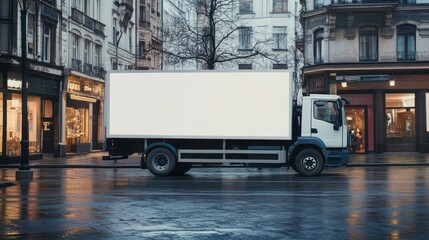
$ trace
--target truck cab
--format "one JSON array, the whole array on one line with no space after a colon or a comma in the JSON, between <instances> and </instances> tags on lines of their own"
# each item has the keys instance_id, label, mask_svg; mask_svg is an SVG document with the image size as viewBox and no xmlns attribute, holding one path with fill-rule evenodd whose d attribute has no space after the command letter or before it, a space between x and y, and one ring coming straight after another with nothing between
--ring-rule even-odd
<instances>
[{"instance_id":1,"label":"truck cab","mask_svg":"<svg viewBox=\"0 0 429 240\"><path fill-rule=\"evenodd\" d=\"M346 101L338 96L336 95L323 95L313 94L309 96L303 97L302 110L301 135L298 139L298 142L305 141L320 141L324 146L320 149L326 149L322 152L325 159L325 165L334 167L337 166L342 166L347 164L348 154L347 149L349 142L347 123L345 119L345 112L344 108Z\"/></svg>"}]
</instances>

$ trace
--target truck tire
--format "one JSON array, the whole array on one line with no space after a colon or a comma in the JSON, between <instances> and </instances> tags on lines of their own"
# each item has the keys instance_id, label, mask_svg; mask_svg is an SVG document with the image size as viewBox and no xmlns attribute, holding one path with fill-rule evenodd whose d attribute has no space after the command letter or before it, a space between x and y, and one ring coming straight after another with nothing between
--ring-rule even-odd
<instances>
[{"instance_id":1,"label":"truck tire","mask_svg":"<svg viewBox=\"0 0 429 240\"><path fill-rule=\"evenodd\" d=\"M324 163L323 159L321 155L317 150L313 149L304 149L296 156L295 160L294 169L300 174L304 176L315 176L319 175L322 171L324 167Z\"/></svg>"},{"instance_id":2,"label":"truck tire","mask_svg":"<svg viewBox=\"0 0 429 240\"><path fill-rule=\"evenodd\" d=\"M147 158L147 167L149 171L153 174L157 176L167 176L173 174L177 164L177 162L176 158L172 152L165 148L160 147L155 149L150 152Z\"/></svg>"}]
</instances>

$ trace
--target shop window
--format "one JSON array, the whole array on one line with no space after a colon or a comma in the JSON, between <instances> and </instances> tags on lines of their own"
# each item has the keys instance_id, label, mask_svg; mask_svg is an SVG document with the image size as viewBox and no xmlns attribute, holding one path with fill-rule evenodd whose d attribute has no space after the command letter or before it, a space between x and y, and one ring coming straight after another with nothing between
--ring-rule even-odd
<instances>
[{"instance_id":1,"label":"shop window","mask_svg":"<svg viewBox=\"0 0 429 240\"><path fill-rule=\"evenodd\" d=\"M69 146L81 143L89 143L88 133L89 125L88 127L89 119L89 109L85 108L78 108L66 107L66 130L67 144Z\"/></svg>"},{"instance_id":2,"label":"shop window","mask_svg":"<svg viewBox=\"0 0 429 240\"><path fill-rule=\"evenodd\" d=\"M22 108L21 95L17 94L12 94L8 96L7 105L7 120L6 155L21 155L21 139L22 131L21 133L22 121ZM28 98L28 116L29 138L29 153L35 153L40 152L41 128L41 119L40 115L41 103L40 97L30 96Z\"/></svg>"},{"instance_id":3,"label":"shop window","mask_svg":"<svg viewBox=\"0 0 429 240\"><path fill-rule=\"evenodd\" d=\"M346 116L348 128L351 134L351 145L349 148L349 152L356 153L365 153L366 139L366 128L365 107L347 107L346 112Z\"/></svg>"},{"instance_id":4,"label":"shop window","mask_svg":"<svg viewBox=\"0 0 429 240\"><path fill-rule=\"evenodd\" d=\"M397 93L393 94L386 94L385 100L386 102L386 108L385 112L386 116L386 145L396 145L397 148L389 150L404 150L402 151L413 150L407 148L407 145L414 144L416 139L415 136L415 94L409 93Z\"/></svg>"}]
</instances>

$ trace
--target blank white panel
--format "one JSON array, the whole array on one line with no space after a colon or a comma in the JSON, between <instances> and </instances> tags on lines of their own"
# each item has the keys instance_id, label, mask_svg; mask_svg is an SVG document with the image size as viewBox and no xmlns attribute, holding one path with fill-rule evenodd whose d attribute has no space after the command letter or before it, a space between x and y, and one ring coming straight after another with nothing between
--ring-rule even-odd
<instances>
[{"instance_id":1,"label":"blank white panel","mask_svg":"<svg viewBox=\"0 0 429 240\"><path fill-rule=\"evenodd\" d=\"M126 72L110 72L106 84L106 117L107 137L144 138L191 138L214 139L291 139L292 85L288 72L282 71L250 72L219 72L213 71L191 72L163 72L141 71L130 71Z\"/></svg>"}]
</instances>

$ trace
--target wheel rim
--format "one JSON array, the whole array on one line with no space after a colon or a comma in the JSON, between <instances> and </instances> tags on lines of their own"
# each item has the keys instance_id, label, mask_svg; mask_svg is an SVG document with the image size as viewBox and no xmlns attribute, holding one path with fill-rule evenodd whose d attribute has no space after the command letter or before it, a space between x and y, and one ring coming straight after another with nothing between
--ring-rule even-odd
<instances>
[{"instance_id":1,"label":"wheel rim","mask_svg":"<svg viewBox=\"0 0 429 240\"><path fill-rule=\"evenodd\" d=\"M166 154L162 153L157 153L153 158L153 167L157 170L162 170L160 171L167 169L169 165L169 158Z\"/></svg>"},{"instance_id":2,"label":"wheel rim","mask_svg":"<svg viewBox=\"0 0 429 240\"><path fill-rule=\"evenodd\" d=\"M317 166L317 161L315 157L312 156L308 156L304 158L302 162L303 168L306 170L310 170L308 171L314 170Z\"/></svg>"}]
</instances>

